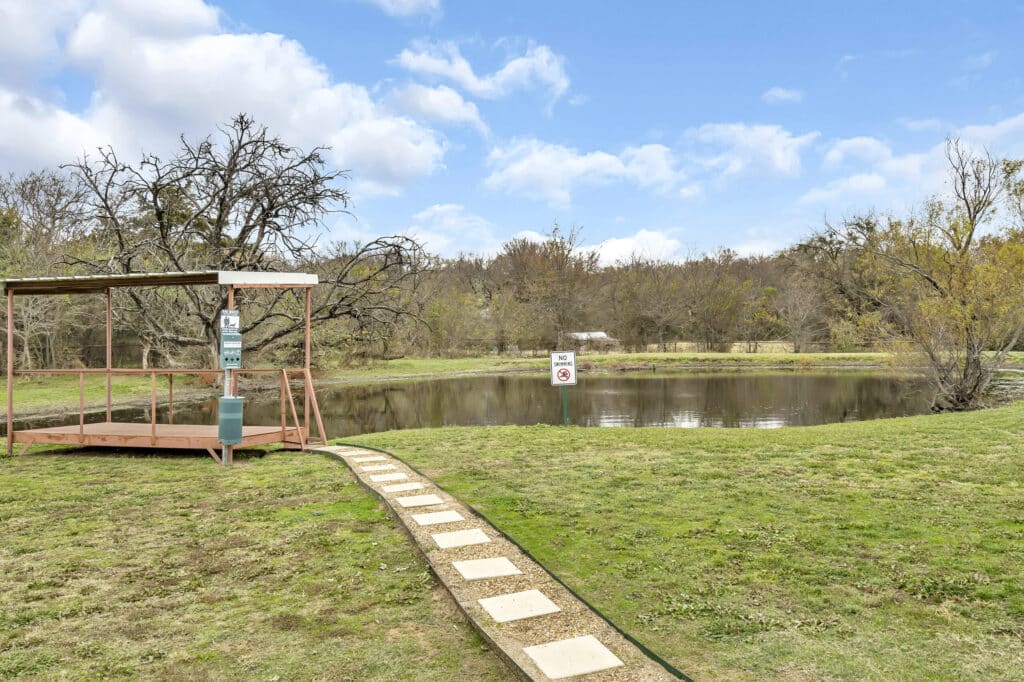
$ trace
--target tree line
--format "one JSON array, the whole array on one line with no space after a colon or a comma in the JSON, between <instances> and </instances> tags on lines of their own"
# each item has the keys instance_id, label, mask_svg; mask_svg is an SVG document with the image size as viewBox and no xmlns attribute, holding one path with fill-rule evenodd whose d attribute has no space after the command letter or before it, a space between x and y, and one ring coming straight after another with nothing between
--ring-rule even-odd
<instances>
[{"instance_id":1,"label":"tree line","mask_svg":"<svg viewBox=\"0 0 1024 682\"><path fill-rule=\"evenodd\" d=\"M324 223L330 215L348 210L347 173L328 167L320 149L304 150L288 145L244 114L197 143L182 137L174 154L126 161L108 147L57 168L0 179L0 277L200 270L299 270L319 273L323 285L315 290L313 308L315 343L320 365L356 358L500 353L574 346L573 332L604 331L624 350L670 349L685 341L704 351L726 351L738 343L751 352L767 341L786 341L794 351L823 350L903 349L934 379L939 410L974 406L1008 353L1020 345L1024 322L1024 186L1021 161L994 158L951 139L947 146L950 191L906 215L868 213L826 225L800 243L771 255L743 256L727 249L670 262L636 255L602 267L594 250L582 246L582 229L553 226L543 240L511 239L492 256L466 255L447 260L426 253L416 241L398 234L364 243L331 242ZM121 365L193 366L215 363L218 316L227 300L213 287L116 290L116 344ZM14 343L20 367L96 365L102 353L103 300L85 297L18 297ZM288 291L240 291L246 352L275 362L294 360L300 352L304 301Z\"/></svg>"}]
</instances>

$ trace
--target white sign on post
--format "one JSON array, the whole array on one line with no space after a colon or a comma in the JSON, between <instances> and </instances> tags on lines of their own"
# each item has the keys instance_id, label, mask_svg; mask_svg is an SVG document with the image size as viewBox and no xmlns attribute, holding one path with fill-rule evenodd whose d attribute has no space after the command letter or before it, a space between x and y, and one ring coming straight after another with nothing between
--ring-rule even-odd
<instances>
[{"instance_id":1,"label":"white sign on post","mask_svg":"<svg viewBox=\"0 0 1024 682\"><path fill-rule=\"evenodd\" d=\"M240 333L240 314L238 310L222 310L220 317L220 329L222 333Z\"/></svg>"},{"instance_id":2,"label":"white sign on post","mask_svg":"<svg viewBox=\"0 0 1024 682\"><path fill-rule=\"evenodd\" d=\"M575 386L577 383L576 359L575 351L556 351L551 353L550 358L551 386Z\"/></svg>"}]
</instances>

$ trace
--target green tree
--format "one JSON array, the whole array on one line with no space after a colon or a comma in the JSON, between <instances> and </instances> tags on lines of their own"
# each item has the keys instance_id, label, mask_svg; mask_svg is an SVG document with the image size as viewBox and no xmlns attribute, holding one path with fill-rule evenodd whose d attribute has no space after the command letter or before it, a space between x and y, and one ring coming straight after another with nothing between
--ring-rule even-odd
<instances>
[{"instance_id":1,"label":"green tree","mask_svg":"<svg viewBox=\"0 0 1024 682\"><path fill-rule=\"evenodd\" d=\"M1024 328L1024 231L1011 223L1020 186L1020 163L1000 161L987 154L974 154L958 140L948 140L946 150L953 195L930 200L921 212L904 218L871 214L850 219L839 226L830 228L814 242L819 250L840 249L850 255L861 274L859 296L876 304L885 315L879 318L881 330L925 359L936 389L935 410L960 410L976 406L1010 350L1019 342Z\"/></svg>"}]
</instances>

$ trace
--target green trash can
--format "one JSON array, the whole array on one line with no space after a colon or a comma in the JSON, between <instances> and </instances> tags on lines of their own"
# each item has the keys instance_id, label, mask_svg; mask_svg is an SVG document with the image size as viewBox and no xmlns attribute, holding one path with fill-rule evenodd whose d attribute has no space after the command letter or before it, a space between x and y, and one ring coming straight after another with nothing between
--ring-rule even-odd
<instances>
[{"instance_id":1,"label":"green trash can","mask_svg":"<svg viewBox=\"0 0 1024 682\"><path fill-rule=\"evenodd\" d=\"M243 407L244 397L219 397L219 406L218 435L220 441L225 445L236 445L242 442Z\"/></svg>"}]
</instances>

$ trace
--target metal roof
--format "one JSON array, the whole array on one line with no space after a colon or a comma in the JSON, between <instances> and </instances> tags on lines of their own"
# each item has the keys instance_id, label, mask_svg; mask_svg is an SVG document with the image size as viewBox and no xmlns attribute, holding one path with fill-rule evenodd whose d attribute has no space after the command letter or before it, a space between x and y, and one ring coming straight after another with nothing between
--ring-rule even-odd
<instances>
[{"instance_id":1,"label":"metal roof","mask_svg":"<svg viewBox=\"0 0 1024 682\"><path fill-rule=\"evenodd\" d=\"M111 275L23 278L0 280L0 291L5 295L9 291L16 295L46 295L84 293L100 293L108 288L186 285L214 285L245 287L266 287L270 288L287 287L305 288L318 284L317 274L295 273L232 271L194 271L188 272L139 273Z\"/></svg>"}]
</instances>

